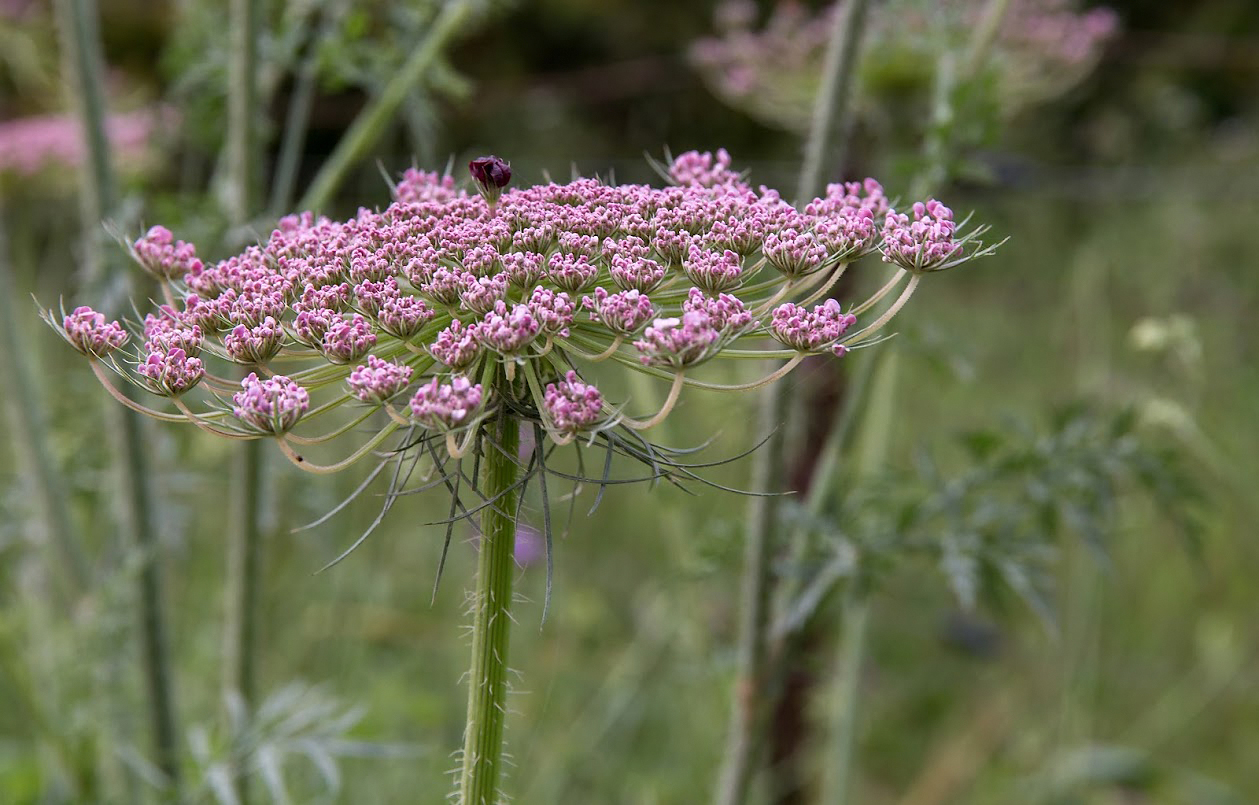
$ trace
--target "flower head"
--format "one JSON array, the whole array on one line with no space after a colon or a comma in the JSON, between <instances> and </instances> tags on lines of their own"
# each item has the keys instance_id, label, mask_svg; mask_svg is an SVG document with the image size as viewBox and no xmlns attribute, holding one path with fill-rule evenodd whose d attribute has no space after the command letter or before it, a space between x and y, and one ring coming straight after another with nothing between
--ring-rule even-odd
<instances>
[{"instance_id":1,"label":"flower head","mask_svg":"<svg viewBox=\"0 0 1259 805\"><path fill-rule=\"evenodd\" d=\"M377 343L377 337L367 320L359 314L354 314L348 319L337 317L323 335L321 346L322 352L329 361L340 364L348 364L360 359Z\"/></svg>"},{"instance_id":2,"label":"flower head","mask_svg":"<svg viewBox=\"0 0 1259 805\"><path fill-rule=\"evenodd\" d=\"M819 351L834 346L838 340L855 321L855 315L843 313L837 300L831 299L809 311L793 303L786 303L774 309L770 330L774 337L788 347L807 353Z\"/></svg>"},{"instance_id":3,"label":"flower head","mask_svg":"<svg viewBox=\"0 0 1259 805\"><path fill-rule=\"evenodd\" d=\"M241 364L254 365L265 363L275 356L283 345L285 334L283 329L273 317L268 316L258 326L250 327L240 323L222 338L224 349L233 360Z\"/></svg>"},{"instance_id":4,"label":"flower head","mask_svg":"<svg viewBox=\"0 0 1259 805\"><path fill-rule=\"evenodd\" d=\"M92 357L103 357L121 347L128 341L129 335L116 320L107 322L105 316L86 306L80 306L62 320L62 334L79 352Z\"/></svg>"},{"instance_id":5,"label":"flower head","mask_svg":"<svg viewBox=\"0 0 1259 805\"><path fill-rule=\"evenodd\" d=\"M389 362L369 354L366 364L355 367L346 381L351 391L360 401L381 404L395 396L409 384L414 370L409 366Z\"/></svg>"},{"instance_id":6,"label":"flower head","mask_svg":"<svg viewBox=\"0 0 1259 805\"><path fill-rule=\"evenodd\" d=\"M563 434L572 434L591 428L603 419L603 397L596 387L580 380L576 372L570 369L560 381L546 385L544 396L544 408L556 431Z\"/></svg>"},{"instance_id":7,"label":"flower head","mask_svg":"<svg viewBox=\"0 0 1259 805\"><path fill-rule=\"evenodd\" d=\"M912 206L913 218L894 212L888 213L883 230L883 259L915 273L938 271L956 265L965 245L955 240L955 225L952 211L939 201L932 199L925 203L917 202Z\"/></svg>"},{"instance_id":8,"label":"flower head","mask_svg":"<svg viewBox=\"0 0 1259 805\"><path fill-rule=\"evenodd\" d=\"M473 414L481 407L483 399L482 385L471 382L467 377L456 375L447 383L443 383L436 377L418 389L410 403L412 414L419 423L427 427L440 430L449 430L466 423Z\"/></svg>"},{"instance_id":9,"label":"flower head","mask_svg":"<svg viewBox=\"0 0 1259 805\"><path fill-rule=\"evenodd\" d=\"M233 414L246 425L262 433L270 435L280 435L292 429L309 407L309 395L306 389L286 376L277 375L261 381L255 372L251 372L241 383L242 390L233 395Z\"/></svg>"},{"instance_id":10,"label":"flower head","mask_svg":"<svg viewBox=\"0 0 1259 805\"><path fill-rule=\"evenodd\" d=\"M166 280L179 278L192 271L200 271L204 265L196 256L195 246L183 241L175 241L171 232L161 225L151 227L147 233L133 244L133 255L144 270L157 278Z\"/></svg>"},{"instance_id":11,"label":"flower head","mask_svg":"<svg viewBox=\"0 0 1259 805\"><path fill-rule=\"evenodd\" d=\"M427 432L419 436L392 407L378 432L349 456L398 455L435 439L450 457L460 457L487 435L480 423L509 416L532 424L558 443L569 443L579 431L610 440L656 426L690 387L748 390L783 376L798 360L759 379L707 372L706 363L720 359L750 370L759 356L782 358L785 351L759 337L767 333L794 353L840 353L865 343L899 311L918 280L886 303L881 298L903 280L898 276L861 309L875 308L871 325L853 335L850 309L827 297L847 264L876 250L881 219L886 258L919 271L940 270L991 251L969 246L976 233L958 237L948 208L933 200L895 213L877 181L838 183L797 209L768 187L752 188L721 152L682 154L666 169L670 186L612 185L592 179L510 188L510 167L500 159L474 160L470 168L486 196L459 191L448 177L409 170L395 188L395 203L340 222L306 212L283 217L267 239L208 266L162 227L153 227L133 248L146 269L160 276L171 301L144 318L141 363L110 361L110 366L160 396L179 397L179 413L207 430L240 435L220 418L229 396L239 419L259 436L303 430L292 444L354 438L366 423L361 410L338 412L343 399L378 406L399 398L422 376L419 388L410 392L410 420ZM589 381L596 363L601 373L638 371L671 384L659 409L637 419L645 403L632 396L612 409ZM126 343L127 330L86 307L52 322L79 351L98 358ZM204 378L210 355L258 369L234 397ZM321 395L318 418L301 419L314 395ZM285 375L273 376L282 358Z\"/></svg>"},{"instance_id":12,"label":"flower head","mask_svg":"<svg viewBox=\"0 0 1259 805\"><path fill-rule=\"evenodd\" d=\"M692 310L683 313L681 317L658 318L644 331L643 338L634 342L634 346L640 351L640 361L647 366L658 366L682 369L699 363L714 355L714 347L722 335L706 312Z\"/></svg>"},{"instance_id":13,"label":"flower head","mask_svg":"<svg viewBox=\"0 0 1259 805\"><path fill-rule=\"evenodd\" d=\"M195 357L189 357L182 348L175 347L150 352L145 361L137 366L137 373L146 379L151 390L164 396L177 397L189 391L197 385L204 376L205 372L201 360Z\"/></svg>"},{"instance_id":14,"label":"flower head","mask_svg":"<svg viewBox=\"0 0 1259 805\"><path fill-rule=\"evenodd\" d=\"M499 197L511 179L511 171L509 163L496 156L491 155L474 159L469 162L469 170L480 192L487 202L493 204Z\"/></svg>"}]
</instances>

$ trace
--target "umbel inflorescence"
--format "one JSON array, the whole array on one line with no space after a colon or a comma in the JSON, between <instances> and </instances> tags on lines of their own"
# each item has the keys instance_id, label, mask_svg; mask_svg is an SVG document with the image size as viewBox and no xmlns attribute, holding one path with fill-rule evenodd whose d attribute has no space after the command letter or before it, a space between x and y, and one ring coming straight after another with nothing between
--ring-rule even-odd
<instances>
[{"instance_id":1,"label":"umbel inflorescence","mask_svg":"<svg viewBox=\"0 0 1259 805\"><path fill-rule=\"evenodd\" d=\"M511 168L497 157L475 160L469 165L478 194L459 189L452 178L410 169L394 189L394 203L343 222L304 213L283 218L267 240L217 263L202 262L194 248L157 225L130 247L135 261L160 284L165 302L138 321L114 322L85 306L49 319L121 402L160 419L189 421L208 432L239 439L270 438L298 467L319 472L340 469L371 453L416 447L458 459L499 413L531 424L551 446L598 439L640 456L650 447L637 433L665 419L684 386L730 391L753 389L783 376L809 354L841 355L875 336L906 300L923 274L952 267L991 250L957 229L951 211L935 199L896 213L877 181L838 184L797 208L768 188L753 189L720 152L683 154L662 169L670 186L616 185L590 179L507 190ZM633 400L608 400L586 375L599 362L647 374L669 383L662 408L635 418ZM900 269L872 298L848 307L828 295L849 263L876 252ZM737 385L719 385L696 376L711 360L783 359L765 378ZM320 466L304 457L303 445L356 440L342 461ZM169 402L166 412L138 403L114 386L118 376ZM899 296L868 322L863 321L908 277ZM383 423L363 437L368 422Z\"/></svg>"},{"instance_id":2,"label":"umbel inflorescence","mask_svg":"<svg viewBox=\"0 0 1259 805\"><path fill-rule=\"evenodd\" d=\"M369 481L393 463L386 512L400 494L441 486L450 494L440 577L454 522L480 513L482 538L475 585L467 718L459 779L459 803L473 805L502 801L498 788L506 707L514 535L529 484L536 479L546 541L548 602L552 561L546 476L584 481L580 449L577 475L546 464L559 445L595 446L605 451L599 496L609 479L613 455L627 456L649 467L645 479L701 480L681 451L655 445L640 433L665 420L685 386L727 391L752 390L784 376L809 355L840 356L875 339L926 276L992 251L977 240L978 230L961 235L949 209L934 199L894 212L877 181L829 185L825 195L796 208L770 189L749 186L721 150L716 155L688 152L661 169L670 186L614 185L591 179L508 190L510 167L493 156L469 164L478 194L459 190L452 178L411 170L395 188L395 203L340 223L307 213L285 217L266 241L212 265L163 227L155 227L131 246L132 256L159 284L165 302L138 321L116 322L86 307L45 318L89 360L96 375L121 403L161 419L185 421L225 438L274 440L289 459L307 471L333 472L374 454L382 459ZM643 413L643 401L608 399L593 380L597 363L646 374L668 384L661 407ZM897 269L881 288L860 304L845 306L829 294L850 263L877 252ZM716 383L706 364L743 360L761 372L770 358L779 363L761 378L733 385ZM309 446L351 441L344 459L322 466L307 458ZM119 377L168 402L163 411L140 403L114 384ZM522 427L532 429L533 451L519 452ZM407 486L421 459L426 459L418 487Z\"/></svg>"}]
</instances>

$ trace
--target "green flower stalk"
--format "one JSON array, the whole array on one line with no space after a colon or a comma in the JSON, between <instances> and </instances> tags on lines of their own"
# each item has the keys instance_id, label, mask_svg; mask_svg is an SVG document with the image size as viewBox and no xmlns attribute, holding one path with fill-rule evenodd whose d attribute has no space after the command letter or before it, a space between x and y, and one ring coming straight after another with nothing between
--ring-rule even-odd
<instances>
[{"instance_id":1,"label":"green flower stalk","mask_svg":"<svg viewBox=\"0 0 1259 805\"><path fill-rule=\"evenodd\" d=\"M681 452L655 445L642 434L664 421L687 387L729 392L750 391L779 380L810 354L840 355L874 342L925 272L992 252L976 239L982 229L961 235L943 205L932 201L912 220L894 214L878 182L836 184L798 210L769 189L752 190L722 150L716 154L689 152L661 168L670 186L609 185L588 179L509 190L506 163L491 156L473 162L474 178L493 203L436 174L408 171L388 208L339 223L307 213L283 218L268 240L214 265L202 264L189 247L158 228L136 242L135 251L163 282L165 303L141 322L108 322L87 308L47 319L87 358L101 383L123 404L165 421L183 421L225 438L272 441L293 464L312 473L336 472L373 455L394 466L387 510L423 462L424 488L444 488L451 498L440 570L455 522L480 515L483 536L476 585L468 718L459 789L463 805L497 802L503 741L514 535L529 486L541 493L550 595L550 537L547 478L590 482L602 488L623 480L564 473L553 466L556 449L600 450L605 468L619 454L648 468L640 480L704 481ZM870 300L847 309L827 295L851 262L880 250L903 269ZM595 364L641 372L668 385L663 405L643 412L630 400L610 401L589 378ZM745 383L717 383L707 367L719 361L763 366L770 357L782 365ZM139 385L166 401L160 408L137 404L119 389L119 380ZM321 464L311 451L356 438L342 458ZM516 450L521 427L534 429L534 445L525 459ZM239 384L227 379L222 367L234 363L252 370ZM376 432L361 436L364 424L383 421Z\"/></svg>"}]
</instances>

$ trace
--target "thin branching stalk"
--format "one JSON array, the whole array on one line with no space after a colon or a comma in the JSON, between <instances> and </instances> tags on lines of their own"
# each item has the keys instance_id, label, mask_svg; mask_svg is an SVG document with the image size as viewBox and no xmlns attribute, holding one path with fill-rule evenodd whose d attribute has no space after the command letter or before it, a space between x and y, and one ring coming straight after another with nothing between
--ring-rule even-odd
<instances>
[{"instance_id":1,"label":"thin branching stalk","mask_svg":"<svg viewBox=\"0 0 1259 805\"><path fill-rule=\"evenodd\" d=\"M260 440L252 440L238 446L230 478L231 514L227 537L224 640L222 680L224 698L237 697L248 724L257 700L257 643L262 554L259 492L263 455ZM226 147L227 151L227 182L223 195L227 216L234 230L244 228L254 210L258 184L259 145L258 130L258 43L260 35L262 4L259 0L231 0L231 54ZM238 802L245 805L250 801L249 780L243 748L237 746L233 754L233 785Z\"/></svg>"},{"instance_id":2,"label":"thin branching stalk","mask_svg":"<svg viewBox=\"0 0 1259 805\"><path fill-rule=\"evenodd\" d=\"M764 718L770 696L767 672L767 653L771 590L771 563L774 547L773 535L778 517L777 497L756 497L750 498L745 543L738 644L738 668L727 742L715 798L717 805L740 805L748 799L762 737ZM821 184L823 167L831 134L842 127L865 19L866 0L851 0L837 17L825 59L823 80L815 104L813 118L798 185L797 200L801 203L815 196ZM777 491L782 485L783 432L780 428L787 386L780 383L766 388L761 394L758 420L762 428L773 434L753 459L752 488L761 491Z\"/></svg>"},{"instance_id":3,"label":"thin branching stalk","mask_svg":"<svg viewBox=\"0 0 1259 805\"><path fill-rule=\"evenodd\" d=\"M462 28L473 12L472 0L454 0L444 5L425 36L399 71L358 116L318 173L299 204L300 209L321 210L330 202L351 168L379 141L408 95L426 74L447 44Z\"/></svg>"},{"instance_id":4,"label":"thin branching stalk","mask_svg":"<svg viewBox=\"0 0 1259 805\"><path fill-rule=\"evenodd\" d=\"M182 800L172 675L165 622L159 544L154 525L147 454L140 419L134 411L112 404L107 407L108 429L115 439L118 523L122 534L129 535L142 559L138 573L138 607L144 673L156 767L163 773L171 801ZM105 129L105 103L101 80L104 70L98 28L98 13L92 0L58 0L56 7L65 69L71 78L74 102L87 148L89 170L81 171L85 237L89 284L98 286L105 278L104 268L108 261L101 232L101 218L116 209L117 193Z\"/></svg>"},{"instance_id":5,"label":"thin branching stalk","mask_svg":"<svg viewBox=\"0 0 1259 805\"><path fill-rule=\"evenodd\" d=\"M8 386L5 393L15 456L22 475L27 481L40 527L41 547L50 550L48 565L56 578L63 599L67 604L75 601L89 589L90 571L82 549L81 538L70 518L65 487L50 460L52 454L40 391L28 359L29 351L21 349L17 314L12 301L19 298L3 225L3 209L0 209L0 377L7 378Z\"/></svg>"},{"instance_id":6,"label":"thin branching stalk","mask_svg":"<svg viewBox=\"0 0 1259 805\"><path fill-rule=\"evenodd\" d=\"M459 795L460 805L495 805L499 800L499 784L508 687L508 657L514 575L515 521L518 470L519 424L513 415L503 410L494 421L491 437L484 442L484 486L480 493L488 500L497 502L482 509L481 538L475 590L472 601L474 619L472 657L468 681L469 691Z\"/></svg>"}]
</instances>

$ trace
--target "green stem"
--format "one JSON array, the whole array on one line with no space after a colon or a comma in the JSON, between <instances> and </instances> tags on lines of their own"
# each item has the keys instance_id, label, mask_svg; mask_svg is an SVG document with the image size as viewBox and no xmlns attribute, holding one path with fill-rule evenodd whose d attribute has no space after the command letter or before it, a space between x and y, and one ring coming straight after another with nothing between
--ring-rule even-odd
<instances>
[{"instance_id":1,"label":"green stem","mask_svg":"<svg viewBox=\"0 0 1259 805\"><path fill-rule=\"evenodd\" d=\"M1001 24L1010 6L1010 0L988 0L979 23L974 30L960 70L955 63L956 56L950 52L944 53L937 64L932 97L930 120L923 142L924 166L911 185L911 198L921 199L934 192L949 179L949 162L957 149L954 140L957 111L954 104L957 87L977 78L998 36Z\"/></svg>"},{"instance_id":2,"label":"green stem","mask_svg":"<svg viewBox=\"0 0 1259 805\"><path fill-rule=\"evenodd\" d=\"M107 409L107 426L114 439L118 522L121 532L131 537L142 559L138 574L138 609L144 671L156 766L166 778L170 800L182 800L176 720L163 602L159 541L154 526L147 457L139 414L111 403ZM104 280L107 259L99 221L117 207L117 193L106 136L104 95L101 83L104 67L99 38L98 12L90 0L57 0L56 9L61 37L64 68L68 74L89 157L89 169L83 172L84 224L89 284Z\"/></svg>"},{"instance_id":3,"label":"green stem","mask_svg":"<svg viewBox=\"0 0 1259 805\"><path fill-rule=\"evenodd\" d=\"M290 205L296 183L317 85L320 50L318 45L333 35L334 24L340 19L333 9L323 11L324 15L314 40L307 44L308 51L301 62L286 116L269 203L269 212L272 217L283 215Z\"/></svg>"},{"instance_id":4,"label":"green stem","mask_svg":"<svg viewBox=\"0 0 1259 805\"><path fill-rule=\"evenodd\" d=\"M715 799L717 805L736 805L747 801L755 768L755 758L762 739L762 728L768 697L766 667L773 536L778 510L778 497L757 495L749 498L745 535L744 568L740 588L740 610L736 664L738 668L725 753ZM780 478L781 456L783 445L781 416L784 408L786 385L781 383L765 388L760 399L757 433L772 432L771 436L755 455L749 488L759 491L777 491Z\"/></svg>"},{"instance_id":5,"label":"green stem","mask_svg":"<svg viewBox=\"0 0 1259 805\"><path fill-rule=\"evenodd\" d=\"M70 92L72 105L80 120L87 153L87 171L83 174L80 198L82 220L84 224L84 257L83 284L94 296L105 279L101 221L116 208L117 190L111 162L106 125L106 103L101 81L104 61L100 43L98 11L93 0L56 0L56 12L62 51L62 67Z\"/></svg>"},{"instance_id":6,"label":"green stem","mask_svg":"<svg viewBox=\"0 0 1259 805\"><path fill-rule=\"evenodd\" d=\"M716 805L741 805L748 800L770 694L767 655L772 580L771 569L779 498L758 496L750 498L740 594L741 607L738 642L737 677L725 752L714 798ZM815 197L822 183L823 162L828 142L843 125L864 23L867 0L850 0L837 18L827 50L822 84L814 106L812 123L798 185L797 198L802 202ZM782 425L786 388L781 382L764 389L760 397L759 425L770 437L753 458L751 487L759 491L774 491L782 487L784 436Z\"/></svg>"},{"instance_id":7,"label":"green stem","mask_svg":"<svg viewBox=\"0 0 1259 805\"><path fill-rule=\"evenodd\" d=\"M821 801L836 804L847 802L854 763L859 703L858 687L868 634L867 628L869 601L863 580L859 576L849 581L844 599L838 663L840 693L831 753L833 770L828 795ZM898 352L894 346L884 351L876 368L859 440L854 447L854 474L857 481L875 476L885 467L891 449L893 432L896 422L895 402L899 365Z\"/></svg>"},{"instance_id":8,"label":"green stem","mask_svg":"<svg viewBox=\"0 0 1259 805\"><path fill-rule=\"evenodd\" d=\"M141 558L138 581L143 663L157 765L168 781L171 801L181 801L178 745L170 655L164 613L164 595L160 561L160 543L152 522L153 513L143 432L143 420L133 411L113 404L109 408L111 431L116 434L116 447L123 459L116 464L119 489L118 517L123 531L134 535Z\"/></svg>"},{"instance_id":9,"label":"green stem","mask_svg":"<svg viewBox=\"0 0 1259 805\"><path fill-rule=\"evenodd\" d=\"M259 525L259 494L263 440L252 440L240 445L233 459L230 490L231 500L225 578L225 612L222 687L225 696L238 696L247 717L251 716L257 699L257 615L260 592L262 547ZM249 802L248 776L241 767L243 749L237 748L233 778L237 800L241 803Z\"/></svg>"},{"instance_id":10,"label":"green stem","mask_svg":"<svg viewBox=\"0 0 1259 805\"><path fill-rule=\"evenodd\" d=\"M22 474L29 482L42 537L57 557L49 557L48 566L58 578L64 600L68 603L75 601L89 590L90 579L88 564L81 547L80 538L69 517L67 494L61 478L52 465L47 424L36 379L30 365L29 350L20 349L20 328L12 300L19 297L10 261L4 227L0 220L0 376L10 380L5 395L15 455Z\"/></svg>"},{"instance_id":11,"label":"green stem","mask_svg":"<svg viewBox=\"0 0 1259 805\"><path fill-rule=\"evenodd\" d=\"M870 604L864 593L854 591L843 603L839 659L837 670L839 691L838 702L839 711L835 729L833 779L830 796L822 800L837 805L847 802L851 782L859 709L859 684L866 647Z\"/></svg>"},{"instance_id":12,"label":"green stem","mask_svg":"<svg viewBox=\"0 0 1259 805\"><path fill-rule=\"evenodd\" d=\"M499 801L498 790L506 713L508 658L514 574L515 513L517 492L513 490L518 472L519 422L505 410L494 420L492 438L487 440L482 495L498 502L483 509L481 528L481 542L474 599L474 623L467 712L460 784L460 805L493 805Z\"/></svg>"},{"instance_id":13,"label":"green stem","mask_svg":"<svg viewBox=\"0 0 1259 805\"><path fill-rule=\"evenodd\" d=\"M231 519L228 525L225 588L224 649L222 683L224 697L237 697L247 721L252 717L257 698L257 641L262 555L259 490L263 455L261 439L243 443L233 458L233 470L230 476ZM263 4L258 0L232 0L230 5L231 25L231 53L226 141L227 157L227 182L223 198L228 219L236 231L243 230L254 211L260 158L258 133L259 105L258 45ZM248 805L250 798L245 746L238 744L233 753L232 779L237 802Z\"/></svg>"},{"instance_id":14,"label":"green stem","mask_svg":"<svg viewBox=\"0 0 1259 805\"><path fill-rule=\"evenodd\" d=\"M454 0L445 4L428 32L399 71L357 117L317 175L298 206L305 210L322 210L330 201L352 166L364 157L382 136L413 87L417 85L448 43L470 17L473 7L471 0Z\"/></svg>"},{"instance_id":15,"label":"green stem","mask_svg":"<svg viewBox=\"0 0 1259 805\"><path fill-rule=\"evenodd\" d=\"M843 147L847 138L833 136L847 122L849 101L864 27L868 0L848 0L836 18L823 65L824 82L816 101L797 190L797 202L802 204L817 196L821 188L827 146L837 151ZM841 154L834 153L830 162L837 165L842 163Z\"/></svg>"},{"instance_id":16,"label":"green stem","mask_svg":"<svg viewBox=\"0 0 1259 805\"><path fill-rule=\"evenodd\" d=\"M226 147L227 151L227 179L222 201L231 223L236 227L244 224L254 209L254 198L257 181L258 147L257 127L258 107L258 69L257 44L260 26L261 3L256 0L231 0L229 9L231 55L229 65L229 82Z\"/></svg>"}]
</instances>

